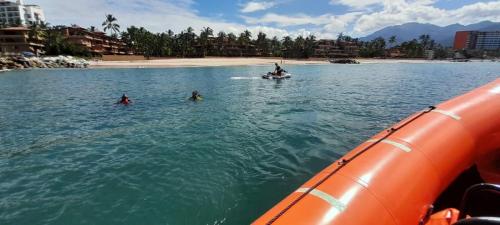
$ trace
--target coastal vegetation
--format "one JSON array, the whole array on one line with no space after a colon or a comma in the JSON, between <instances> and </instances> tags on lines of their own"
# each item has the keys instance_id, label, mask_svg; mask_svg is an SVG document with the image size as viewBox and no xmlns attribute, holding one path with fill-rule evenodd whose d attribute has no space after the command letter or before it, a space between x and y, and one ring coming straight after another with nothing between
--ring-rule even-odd
<instances>
[{"instance_id":1,"label":"coastal vegetation","mask_svg":"<svg viewBox=\"0 0 500 225\"><path fill-rule=\"evenodd\" d=\"M391 54L396 53L399 57L412 58L424 58L426 50L430 50L434 51L434 58L447 58L449 52L447 48L439 44L436 44L435 40L432 39L430 35L424 34L419 37L420 38L407 41L403 42L397 45L397 36L392 36L386 42L385 38L379 37L371 41L365 42L361 42L360 55L362 57L370 58L375 57L391 57Z\"/></svg>"},{"instance_id":2,"label":"coastal vegetation","mask_svg":"<svg viewBox=\"0 0 500 225\"><path fill-rule=\"evenodd\" d=\"M209 56L232 57L247 57L251 56L295 58L310 58L315 56L315 51L318 47L318 39L313 35L305 37L300 35L295 37L287 36L281 38L269 36L262 32L254 34L247 29L239 34L234 33L218 32L209 27L205 27L199 31L189 27L179 33L169 30L162 32L152 32L143 27L131 26L121 31L117 18L109 13L102 24L102 29L116 39L122 41L137 54L142 54L147 57L204 57ZM399 43L397 36L392 36L387 40L381 37L368 41L362 41L341 33L334 42L335 48L341 51L347 48L355 48L356 55L367 58L397 57L402 58L423 58L428 50L433 50L435 58L447 58L450 54L449 49L436 43L429 35L423 34L419 38ZM32 25L30 29L30 38L42 40L45 47L45 55L70 55L88 57L92 56L88 49L75 44L68 41L60 31L66 26L52 26L46 23ZM92 26L86 30L93 32L98 32L97 28Z\"/></svg>"},{"instance_id":3,"label":"coastal vegetation","mask_svg":"<svg viewBox=\"0 0 500 225\"><path fill-rule=\"evenodd\" d=\"M142 27L131 26L121 33L121 38L131 48L138 52L142 53L147 57L194 57L217 56L254 56L298 58L307 58L312 56L314 52L316 37L312 35L307 37L299 36L294 39L288 35L280 40L277 36L270 38L265 33L259 32L255 37L248 29L237 35L233 33L218 32L216 36L210 27L203 28L198 35L193 28L189 27L185 30L177 34L170 30L160 33L153 33Z\"/></svg>"},{"instance_id":4,"label":"coastal vegetation","mask_svg":"<svg viewBox=\"0 0 500 225\"><path fill-rule=\"evenodd\" d=\"M118 31L119 33L120 26L121 25L117 24L117 19L111 14L107 14L106 17L106 19L102 24L104 31L105 32L109 30L110 31L112 36L117 37Z\"/></svg>"},{"instance_id":5,"label":"coastal vegetation","mask_svg":"<svg viewBox=\"0 0 500 225\"><path fill-rule=\"evenodd\" d=\"M294 38L290 36L286 36L281 39L275 36L271 38L265 33L260 32L255 36L248 29L238 35L234 33L227 33L220 31L215 35L214 31L211 27L206 27L201 30L198 35L192 27L188 27L187 29L176 34L171 30L159 33L150 32L146 28L142 27L131 26L124 31L120 33L121 39L126 42L129 47L143 54L147 57L194 57L217 56L254 56L273 57L296 58L308 58L313 57L317 47L317 38L313 35L305 37L300 35ZM377 57L390 57L393 49L400 52L399 57L412 58L421 58L425 56L425 50L431 50L436 51L435 57L442 58L448 58L448 49L436 43L429 35L425 34L421 35L419 39L403 42L397 46L397 36L390 37L387 41L381 37L365 42L340 33L335 43L341 51L347 46L345 45L357 46L359 50L359 56L368 58ZM106 22L111 19L116 25L116 18L108 14ZM109 27L109 23L103 23L103 27L106 24L105 29Z\"/></svg>"}]
</instances>

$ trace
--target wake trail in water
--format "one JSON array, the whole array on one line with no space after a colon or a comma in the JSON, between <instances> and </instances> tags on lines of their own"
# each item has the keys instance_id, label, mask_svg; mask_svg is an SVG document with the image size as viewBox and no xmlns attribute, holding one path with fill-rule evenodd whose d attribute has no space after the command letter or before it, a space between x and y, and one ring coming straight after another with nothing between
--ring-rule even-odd
<instances>
[{"instance_id":1,"label":"wake trail in water","mask_svg":"<svg viewBox=\"0 0 500 225\"><path fill-rule=\"evenodd\" d=\"M229 79L234 80L253 80L260 79L260 77L232 77Z\"/></svg>"}]
</instances>

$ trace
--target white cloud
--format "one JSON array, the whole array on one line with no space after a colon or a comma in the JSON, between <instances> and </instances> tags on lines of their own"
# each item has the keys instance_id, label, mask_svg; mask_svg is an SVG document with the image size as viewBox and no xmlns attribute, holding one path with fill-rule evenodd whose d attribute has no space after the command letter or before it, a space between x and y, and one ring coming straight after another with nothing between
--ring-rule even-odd
<instances>
[{"instance_id":1,"label":"white cloud","mask_svg":"<svg viewBox=\"0 0 500 225\"><path fill-rule=\"evenodd\" d=\"M251 27L247 27L247 28L252 34L254 39L255 38L256 38L258 33L261 32L265 33L266 34L268 38L272 38L275 36L279 38L281 38L287 36L293 36L297 35L295 33L297 32L291 33L290 34L287 30L274 28L266 26L255 26Z\"/></svg>"},{"instance_id":2,"label":"white cloud","mask_svg":"<svg viewBox=\"0 0 500 225\"><path fill-rule=\"evenodd\" d=\"M487 2L487 3L482 2L464 6L457 9L449 10L439 9L432 5L433 1L429 0L425 1L416 1L393 0L384 2L384 9L380 11L363 15L355 22L353 32L357 36L363 36L388 26L401 24L409 22L429 23L437 25L444 26L456 23L467 24L475 23L486 20L500 21L500 1Z\"/></svg>"},{"instance_id":3,"label":"white cloud","mask_svg":"<svg viewBox=\"0 0 500 225\"><path fill-rule=\"evenodd\" d=\"M352 9L360 10L364 10L366 11L368 10L370 6L385 6L385 7L393 5L397 5L403 3L410 3L422 5L427 5L432 4L437 1L435 0L330 0L330 4L335 5L343 5L348 7Z\"/></svg>"},{"instance_id":4,"label":"white cloud","mask_svg":"<svg viewBox=\"0 0 500 225\"><path fill-rule=\"evenodd\" d=\"M383 27L411 22L430 23L443 26L455 23L470 24L485 20L500 21L500 0L470 4L451 10L440 9L434 6L435 0L370 0L366 1L354 0L324 0L352 7L347 13L341 15L327 14L318 15L308 14L287 14L267 13L261 17L252 17L244 16L242 22L229 22L220 17L212 17L200 16L199 12L193 8L198 4L193 0L62 0L27 0L28 3L41 5L45 11L48 21L54 25L64 25L77 24L84 27L95 26L99 28L104 18L105 14L110 13L117 17L122 29L132 25L142 26L154 32L161 32L171 29L177 33L191 26L198 32L204 27L208 26L217 31L233 32L238 34L247 28L253 32L264 31L270 36L282 37L287 35L294 36L301 34L313 34L321 38L335 36L341 32L358 37L366 35ZM371 9L355 9L363 5ZM270 1L274 4L280 4L285 1ZM376 5L380 7L372 7Z\"/></svg>"},{"instance_id":5,"label":"white cloud","mask_svg":"<svg viewBox=\"0 0 500 225\"><path fill-rule=\"evenodd\" d=\"M369 6L380 4L381 4L385 1L383 0L331 0L330 3L330 4L335 5L342 5L347 6L351 8L358 9L364 9Z\"/></svg>"},{"instance_id":6,"label":"white cloud","mask_svg":"<svg viewBox=\"0 0 500 225\"><path fill-rule=\"evenodd\" d=\"M318 16L311 16L303 14L289 15L280 15L272 13L269 13L260 18L248 17L243 16L247 24L273 24L282 27L296 26L305 25L319 25L340 24L344 27L348 25L348 23L352 22L363 13L361 12L353 12L337 16L332 14L325 14Z\"/></svg>"},{"instance_id":7,"label":"white cloud","mask_svg":"<svg viewBox=\"0 0 500 225\"><path fill-rule=\"evenodd\" d=\"M265 10L273 7L277 3L271 2L252 1L246 3L241 10L241 12L245 13L249 13L259 11Z\"/></svg>"},{"instance_id":8,"label":"white cloud","mask_svg":"<svg viewBox=\"0 0 500 225\"><path fill-rule=\"evenodd\" d=\"M500 21L500 1L494 1L496 2L482 3L478 3L470 5L465 6L456 10L451 11L449 14L449 18L448 23L454 23L458 21L459 23L468 24L479 22L480 19L482 21L487 20L496 21Z\"/></svg>"},{"instance_id":9,"label":"white cloud","mask_svg":"<svg viewBox=\"0 0 500 225\"><path fill-rule=\"evenodd\" d=\"M331 17L331 18L330 22L323 27L323 33L324 33L336 36L340 33L345 33L349 35L351 35L351 31L349 29L350 25L360 17L363 13L361 12L353 12L342 15Z\"/></svg>"},{"instance_id":10,"label":"white cloud","mask_svg":"<svg viewBox=\"0 0 500 225\"><path fill-rule=\"evenodd\" d=\"M302 14L292 15L280 15L273 13L269 13L260 18L248 17L243 17L248 24L274 24L281 27L293 26L306 25L319 25L327 23L329 19L329 15L324 15L315 17Z\"/></svg>"},{"instance_id":11,"label":"white cloud","mask_svg":"<svg viewBox=\"0 0 500 225\"><path fill-rule=\"evenodd\" d=\"M118 22L123 29L132 25L140 27L142 26L153 32L162 32L170 29L177 33L191 26L198 32L204 27L210 27L216 31L232 32L238 34L247 29L253 32L264 31L270 35L276 35L280 37L290 34L286 30L258 25L254 25L249 27L243 24L229 22L215 18L211 18L199 16L196 10L192 9L194 2L191 0L150 0L146 1L134 0L73 0L69 1L65 0L37 0L36 4L38 4L43 7L48 21L53 25L65 25L76 24L84 27L95 26L99 28L105 18L105 14L113 14L118 20Z\"/></svg>"},{"instance_id":12,"label":"white cloud","mask_svg":"<svg viewBox=\"0 0 500 225\"><path fill-rule=\"evenodd\" d=\"M260 18L247 17L243 17L248 24L253 24L272 25L284 28L286 27L299 26L309 26L308 30L301 29L293 33L300 33L305 36L312 34L321 38L327 38L336 37L340 32L349 33L348 27L358 18L364 13L362 12L351 12L342 15L324 14L316 17L302 14L292 15L288 15L288 16L269 13Z\"/></svg>"}]
</instances>

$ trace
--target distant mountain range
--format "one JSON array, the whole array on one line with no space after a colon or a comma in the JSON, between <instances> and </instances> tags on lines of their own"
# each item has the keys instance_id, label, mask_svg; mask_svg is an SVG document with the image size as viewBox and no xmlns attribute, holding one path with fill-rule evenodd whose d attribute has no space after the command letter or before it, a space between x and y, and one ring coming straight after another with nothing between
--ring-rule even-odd
<instances>
[{"instance_id":1,"label":"distant mountain range","mask_svg":"<svg viewBox=\"0 0 500 225\"><path fill-rule=\"evenodd\" d=\"M423 34L427 34L431 36L436 42L445 46L452 46L453 44L455 33L458 31L479 30L480 31L500 31L500 22L483 21L483 22L478 23L465 26L460 24L455 24L443 27L431 24L413 23L408 23L400 25L387 27L375 32L368 36L359 39L365 41L369 41L374 39L378 37L382 37L388 40L392 36L396 36L398 43L414 39L418 39L419 36Z\"/></svg>"}]
</instances>

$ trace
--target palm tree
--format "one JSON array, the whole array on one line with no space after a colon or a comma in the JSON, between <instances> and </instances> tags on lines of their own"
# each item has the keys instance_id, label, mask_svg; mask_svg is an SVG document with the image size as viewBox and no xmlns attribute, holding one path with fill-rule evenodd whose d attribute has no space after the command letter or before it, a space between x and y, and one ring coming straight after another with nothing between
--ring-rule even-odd
<instances>
[{"instance_id":1,"label":"palm tree","mask_svg":"<svg viewBox=\"0 0 500 225\"><path fill-rule=\"evenodd\" d=\"M251 40L252 36L252 34L249 30L245 30L244 32L244 36L248 39L246 40Z\"/></svg>"},{"instance_id":2,"label":"palm tree","mask_svg":"<svg viewBox=\"0 0 500 225\"><path fill-rule=\"evenodd\" d=\"M289 36L287 36L283 38L282 44L284 53L284 57L288 58L292 56L292 52L294 43L293 39Z\"/></svg>"},{"instance_id":3,"label":"palm tree","mask_svg":"<svg viewBox=\"0 0 500 225\"><path fill-rule=\"evenodd\" d=\"M241 33L238 39L239 44L244 46L248 46L246 45L250 44L251 39L252 35L250 31L246 30L242 33Z\"/></svg>"},{"instance_id":4,"label":"palm tree","mask_svg":"<svg viewBox=\"0 0 500 225\"><path fill-rule=\"evenodd\" d=\"M39 23L39 27L43 29L48 29L50 27L50 23L42 21L40 22Z\"/></svg>"},{"instance_id":5,"label":"palm tree","mask_svg":"<svg viewBox=\"0 0 500 225\"><path fill-rule=\"evenodd\" d=\"M228 42L231 44L235 43L237 40L237 36L233 33L229 33L228 36Z\"/></svg>"},{"instance_id":6,"label":"palm tree","mask_svg":"<svg viewBox=\"0 0 500 225\"><path fill-rule=\"evenodd\" d=\"M388 41L390 44L392 49L393 46L394 48L394 45L397 41L397 37L395 36L391 36Z\"/></svg>"},{"instance_id":7,"label":"palm tree","mask_svg":"<svg viewBox=\"0 0 500 225\"><path fill-rule=\"evenodd\" d=\"M164 48L168 49L166 56L172 56L174 55L175 47L175 34L170 28L164 36L166 43L164 44L168 45Z\"/></svg>"},{"instance_id":8,"label":"palm tree","mask_svg":"<svg viewBox=\"0 0 500 225\"><path fill-rule=\"evenodd\" d=\"M173 38L175 35L175 33L171 30L169 29L167 32L168 37Z\"/></svg>"},{"instance_id":9,"label":"palm tree","mask_svg":"<svg viewBox=\"0 0 500 225\"><path fill-rule=\"evenodd\" d=\"M189 56L193 56L195 52L193 47L195 43L196 37L196 33L195 35L194 30L192 27L188 27L185 31L183 31L178 35L177 39L177 43L179 51L179 55L183 57Z\"/></svg>"},{"instance_id":10,"label":"palm tree","mask_svg":"<svg viewBox=\"0 0 500 225\"><path fill-rule=\"evenodd\" d=\"M293 57L298 58L302 58L303 56L304 51L305 47L305 40L303 36L301 35L295 39L295 41L293 47Z\"/></svg>"},{"instance_id":11,"label":"palm tree","mask_svg":"<svg viewBox=\"0 0 500 225\"><path fill-rule=\"evenodd\" d=\"M305 58L309 58L309 57L313 56L315 49L316 37L313 35L311 35L306 38L305 43L303 55Z\"/></svg>"},{"instance_id":12,"label":"palm tree","mask_svg":"<svg viewBox=\"0 0 500 225\"><path fill-rule=\"evenodd\" d=\"M343 32L340 32L337 37L337 44L339 44L344 41L344 36Z\"/></svg>"},{"instance_id":13,"label":"palm tree","mask_svg":"<svg viewBox=\"0 0 500 225\"><path fill-rule=\"evenodd\" d=\"M30 29L28 35L31 40L38 40L42 39L47 36L45 35L47 34L44 28L42 28L40 24L36 23L34 23L30 25Z\"/></svg>"},{"instance_id":14,"label":"palm tree","mask_svg":"<svg viewBox=\"0 0 500 225\"><path fill-rule=\"evenodd\" d=\"M225 40L227 38L227 34L224 32L222 31L218 33L217 36L217 42L220 44L222 44Z\"/></svg>"},{"instance_id":15,"label":"palm tree","mask_svg":"<svg viewBox=\"0 0 500 225\"><path fill-rule=\"evenodd\" d=\"M220 56L224 55L223 54L223 47L227 37L227 34L225 32L221 31L222 32L219 32L216 39L217 45L217 54Z\"/></svg>"},{"instance_id":16,"label":"palm tree","mask_svg":"<svg viewBox=\"0 0 500 225\"><path fill-rule=\"evenodd\" d=\"M243 32L242 32L238 38L238 43L241 47L240 56L243 56L244 54L244 50L248 55L247 51L251 41L251 37L252 35L250 31L246 30Z\"/></svg>"},{"instance_id":17,"label":"palm tree","mask_svg":"<svg viewBox=\"0 0 500 225\"><path fill-rule=\"evenodd\" d=\"M34 23L30 25L30 29L28 33L28 36L31 42L40 43L42 43L47 37L47 35L46 28L44 28L38 23ZM38 56L40 52L39 53L39 49L35 49L35 51L34 53Z\"/></svg>"},{"instance_id":18,"label":"palm tree","mask_svg":"<svg viewBox=\"0 0 500 225\"><path fill-rule=\"evenodd\" d=\"M200 37L203 36L209 37L213 36L213 29L210 28L210 27L207 27L203 28L201 32Z\"/></svg>"},{"instance_id":19,"label":"palm tree","mask_svg":"<svg viewBox=\"0 0 500 225\"><path fill-rule=\"evenodd\" d=\"M424 34L419 37L419 39L421 44L424 50L425 50L429 47L430 41L431 40L430 35L426 34Z\"/></svg>"},{"instance_id":20,"label":"palm tree","mask_svg":"<svg viewBox=\"0 0 500 225\"><path fill-rule=\"evenodd\" d=\"M209 28L211 27L205 27L207 28L203 28L200 34L199 41L200 39L200 44L202 45L203 51L202 55L204 58L207 54L207 53L209 46L210 43L209 38L212 37L213 37L213 29Z\"/></svg>"},{"instance_id":21,"label":"palm tree","mask_svg":"<svg viewBox=\"0 0 500 225\"><path fill-rule=\"evenodd\" d=\"M386 42L384 38L383 37L379 37L373 40L373 48L375 51L376 56L385 56Z\"/></svg>"},{"instance_id":22,"label":"palm tree","mask_svg":"<svg viewBox=\"0 0 500 225\"><path fill-rule=\"evenodd\" d=\"M115 35L119 32L120 27L117 23L117 19L112 15L111 14L107 14L106 16L106 20L102 23L103 28L105 32L108 30L110 30L112 34L116 34Z\"/></svg>"},{"instance_id":23,"label":"palm tree","mask_svg":"<svg viewBox=\"0 0 500 225\"><path fill-rule=\"evenodd\" d=\"M436 44L435 40L431 39L429 43L429 49L435 49L436 48Z\"/></svg>"},{"instance_id":24,"label":"palm tree","mask_svg":"<svg viewBox=\"0 0 500 225\"><path fill-rule=\"evenodd\" d=\"M63 53L63 49L66 42L65 38L57 28L51 28L46 31L46 36L44 40L45 53L48 55L59 55Z\"/></svg>"},{"instance_id":25,"label":"palm tree","mask_svg":"<svg viewBox=\"0 0 500 225\"><path fill-rule=\"evenodd\" d=\"M281 43L277 37L275 35L271 41L271 47L272 55L276 57L281 57L282 55L282 47Z\"/></svg>"},{"instance_id":26,"label":"palm tree","mask_svg":"<svg viewBox=\"0 0 500 225\"><path fill-rule=\"evenodd\" d=\"M269 56L270 50L271 40L268 39L266 34L260 31L257 37L256 44L260 51L262 51L263 56Z\"/></svg>"}]
</instances>

